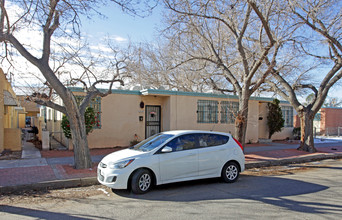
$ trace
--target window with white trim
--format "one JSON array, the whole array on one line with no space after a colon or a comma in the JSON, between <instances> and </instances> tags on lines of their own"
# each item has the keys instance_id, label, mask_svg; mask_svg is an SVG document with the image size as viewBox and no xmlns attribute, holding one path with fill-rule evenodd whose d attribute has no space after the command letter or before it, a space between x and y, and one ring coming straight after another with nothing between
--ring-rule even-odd
<instances>
[{"instance_id":1,"label":"window with white trim","mask_svg":"<svg viewBox=\"0 0 342 220\"><path fill-rule=\"evenodd\" d=\"M293 127L293 107L291 106L281 106L282 113L284 121L284 127Z\"/></svg>"}]
</instances>

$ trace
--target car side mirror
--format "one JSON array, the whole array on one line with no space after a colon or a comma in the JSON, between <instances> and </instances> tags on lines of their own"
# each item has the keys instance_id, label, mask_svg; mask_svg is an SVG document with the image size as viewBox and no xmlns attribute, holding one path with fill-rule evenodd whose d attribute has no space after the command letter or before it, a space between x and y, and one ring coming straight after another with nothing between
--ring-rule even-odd
<instances>
[{"instance_id":1,"label":"car side mirror","mask_svg":"<svg viewBox=\"0 0 342 220\"><path fill-rule=\"evenodd\" d=\"M163 153L169 153L173 151L171 147L166 146L160 151Z\"/></svg>"}]
</instances>

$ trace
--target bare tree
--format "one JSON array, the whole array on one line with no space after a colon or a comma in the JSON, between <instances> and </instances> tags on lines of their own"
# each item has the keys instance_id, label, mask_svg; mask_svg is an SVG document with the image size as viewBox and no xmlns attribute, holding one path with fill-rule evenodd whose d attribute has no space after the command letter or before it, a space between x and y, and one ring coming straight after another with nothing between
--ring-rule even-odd
<instances>
[{"instance_id":1,"label":"bare tree","mask_svg":"<svg viewBox=\"0 0 342 220\"><path fill-rule=\"evenodd\" d=\"M140 44L136 46L135 57L133 61L129 66L130 73L132 78L131 85L139 85L143 88L151 87L156 89L163 88L170 90L176 89L180 91L191 91L202 92L210 88L205 82L204 78L205 78L204 68L198 63L192 64L184 64L175 68L175 58L177 55L177 51L166 42L161 43L159 42L154 44L148 43Z\"/></svg>"},{"instance_id":2,"label":"bare tree","mask_svg":"<svg viewBox=\"0 0 342 220\"><path fill-rule=\"evenodd\" d=\"M300 73L296 79L289 78L284 68L279 65L273 69L272 76L277 80L268 82L276 92L291 103L298 113L301 125L301 142L299 150L311 152L315 152L313 134L313 123L314 117L323 104L328 94L329 90L342 76L342 46L341 42L342 30L342 13L341 9L342 3L341 1L320 0L316 1L298 0L299 1L292 0L288 2L289 13L292 13L293 19L288 21L294 26L297 26L296 38L293 39L292 43L301 54L297 59L304 63L309 63L309 67ZM298 98L299 97L297 91L304 89L308 90L314 94L306 105L301 103ZM305 72L310 74L310 81L301 79ZM313 82L316 77L321 77L321 82L317 84ZM315 68L318 62L320 69ZM271 61L267 63L271 66ZM291 50L295 53L295 50Z\"/></svg>"},{"instance_id":3,"label":"bare tree","mask_svg":"<svg viewBox=\"0 0 342 220\"><path fill-rule=\"evenodd\" d=\"M208 71L206 80L211 83L213 88L220 91L237 94L239 98L239 109L235 123L235 134L239 141L244 145L247 125L248 111L248 101L251 96L264 82L269 75L272 69L279 50L285 38L290 38L292 28L282 30L286 23L278 17L286 17L286 14L277 13L277 8L283 8L285 5L271 1L261 1L260 3L255 1L185 1L181 0L175 1L169 1L165 0L165 5L171 11L167 18L169 26L164 32L173 43L173 47L177 49L181 55L177 57L179 66L185 63L201 63ZM265 65L266 58L270 61L271 65Z\"/></svg>"},{"instance_id":4,"label":"bare tree","mask_svg":"<svg viewBox=\"0 0 342 220\"><path fill-rule=\"evenodd\" d=\"M89 1L67 0L62 1L58 0L33 0L11 1L0 0L1 13L0 18L0 40L1 44L4 49L1 55L3 59L11 60L10 55L16 51L19 52L19 56L23 57L32 64L37 67L46 80L45 85L51 89L48 95L35 94L35 99L37 103L53 108L67 115L69 119L72 136L72 141L74 149L75 169L90 168L92 164L87 140L84 117L85 110L91 99L97 96L103 97L111 93L114 82L123 82L121 76L122 60L112 61L113 70L102 79L92 68L96 64L91 62L86 64L80 57L82 57L78 49L70 53L73 50L65 51L70 55L65 59L60 58L61 49L56 49L58 45L58 41L64 39L63 45L76 38L80 42L82 39L80 33L80 16L95 12L98 4L111 1ZM81 66L83 70L81 74L76 77L72 75L71 83L80 83L84 86L85 96L80 105L78 105L72 91L68 89L59 76L62 67L66 67L71 61L76 62ZM40 33L41 39L29 39L32 41L25 41L20 34L21 29L29 31L35 30ZM127 1L112 1L118 4L125 10L134 14L138 11L133 8L135 1L129 0ZM52 93L56 93L63 101L64 106L59 105L51 101L50 98ZM102 84L106 84L108 89L104 92L97 87ZM55 66L51 59L55 56L60 65ZM10 8L15 6L21 9L13 13ZM41 41L41 46L36 46L31 44Z\"/></svg>"},{"instance_id":5,"label":"bare tree","mask_svg":"<svg viewBox=\"0 0 342 220\"><path fill-rule=\"evenodd\" d=\"M331 98L327 98L325 104L324 102L324 107L341 107L342 103L342 100L338 98L334 97L329 97Z\"/></svg>"}]
</instances>

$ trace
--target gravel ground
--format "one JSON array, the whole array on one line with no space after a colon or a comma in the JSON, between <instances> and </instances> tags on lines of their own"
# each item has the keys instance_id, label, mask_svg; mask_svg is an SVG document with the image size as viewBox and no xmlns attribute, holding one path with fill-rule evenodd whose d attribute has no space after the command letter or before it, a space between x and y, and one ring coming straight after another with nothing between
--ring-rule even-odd
<instances>
[{"instance_id":1,"label":"gravel ground","mask_svg":"<svg viewBox=\"0 0 342 220\"><path fill-rule=\"evenodd\" d=\"M21 159L21 156L22 152L20 151L6 151L6 150L0 153L0 160L12 160Z\"/></svg>"},{"instance_id":2,"label":"gravel ground","mask_svg":"<svg viewBox=\"0 0 342 220\"><path fill-rule=\"evenodd\" d=\"M107 187L99 185L95 185L95 186L72 188L44 191L36 191L32 190L32 191L21 192L17 194L5 195L0 195L0 205L11 205L20 203L21 204L48 202L53 200L54 202L58 201L62 201L71 198L76 199L80 199L102 194L108 194L113 192Z\"/></svg>"}]
</instances>

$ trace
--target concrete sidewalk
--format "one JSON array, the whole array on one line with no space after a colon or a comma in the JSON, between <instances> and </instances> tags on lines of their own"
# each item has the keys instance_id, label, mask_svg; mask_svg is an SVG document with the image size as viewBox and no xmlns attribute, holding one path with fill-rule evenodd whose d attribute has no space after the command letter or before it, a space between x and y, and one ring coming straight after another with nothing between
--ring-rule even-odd
<instances>
[{"instance_id":1,"label":"concrete sidewalk","mask_svg":"<svg viewBox=\"0 0 342 220\"><path fill-rule=\"evenodd\" d=\"M84 186L89 185L98 184L96 177L96 169L97 165L105 155L115 151L120 150L120 148L104 149L95 149L91 150L92 160L95 164L91 169L75 170L72 166L74 161L73 156L73 152L69 151L45 151L35 152L30 146L31 155L26 158L15 160L0 160L0 193L11 193L16 191L60 188ZM250 168L306 162L317 160L330 159L337 159L342 158L342 142L325 145L316 145L317 153L310 153L297 151L298 144L285 142L283 143L257 144L253 144L245 146L246 170Z\"/></svg>"}]
</instances>

